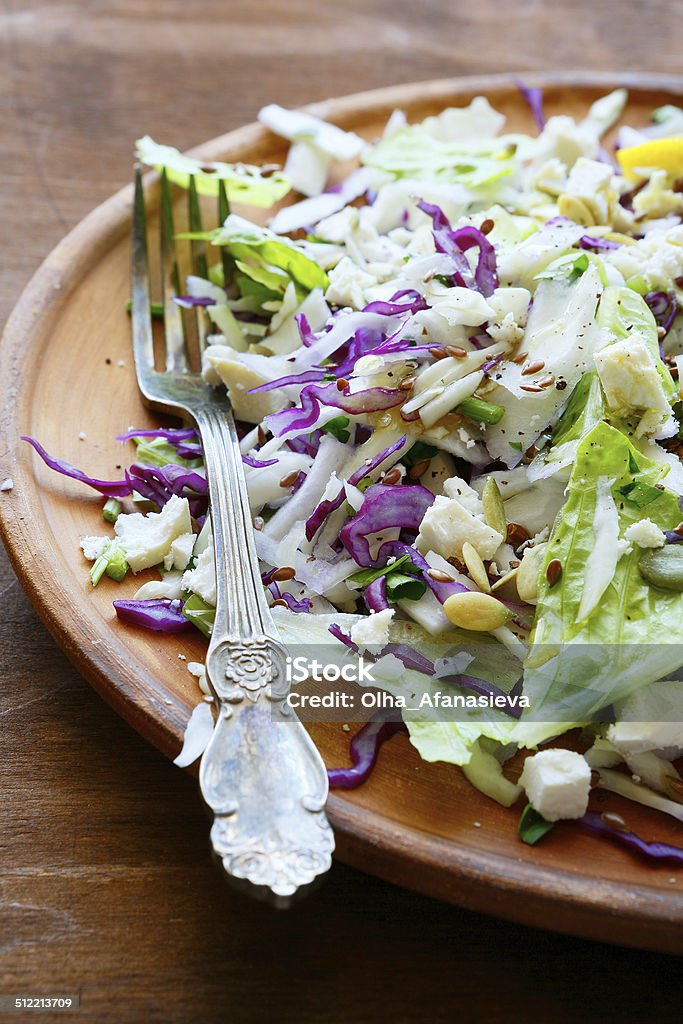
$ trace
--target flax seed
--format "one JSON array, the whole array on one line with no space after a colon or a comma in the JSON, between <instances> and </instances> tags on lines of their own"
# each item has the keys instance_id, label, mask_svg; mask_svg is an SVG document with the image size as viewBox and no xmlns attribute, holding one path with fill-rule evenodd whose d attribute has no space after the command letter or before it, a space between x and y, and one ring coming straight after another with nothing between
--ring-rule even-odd
<instances>
[{"instance_id":1,"label":"flax seed","mask_svg":"<svg viewBox=\"0 0 683 1024\"><path fill-rule=\"evenodd\" d=\"M542 360L538 359L524 365L521 371L522 375L532 375L544 369L546 363Z\"/></svg>"},{"instance_id":2,"label":"flax seed","mask_svg":"<svg viewBox=\"0 0 683 1024\"><path fill-rule=\"evenodd\" d=\"M383 484L391 486L400 483L402 476L401 470L397 468L393 468L385 474L382 480Z\"/></svg>"},{"instance_id":3,"label":"flax seed","mask_svg":"<svg viewBox=\"0 0 683 1024\"><path fill-rule=\"evenodd\" d=\"M414 385L416 380L416 376L414 374L407 377L400 381L398 385L398 390L406 392L411 391Z\"/></svg>"},{"instance_id":4,"label":"flax seed","mask_svg":"<svg viewBox=\"0 0 683 1024\"><path fill-rule=\"evenodd\" d=\"M530 533L521 525L512 521L507 527L507 542L509 543L515 548L519 547L521 544L530 539Z\"/></svg>"},{"instance_id":5,"label":"flax seed","mask_svg":"<svg viewBox=\"0 0 683 1024\"><path fill-rule=\"evenodd\" d=\"M419 410L415 410L411 412L405 412L401 408L400 413L401 419L405 422L414 422L420 418Z\"/></svg>"},{"instance_id":6,"label":"flax seed","mask_svg":"<svg viewBox=\"0 0 683 1024\"><path fill-rule=\"evenodd\" d=\"M446 346L446 352L451 356L457 358L465 358L467 354L466 350L459 346L452 346L448 345L450 346Z\"/></svg>"},{"instance_id":7,"label":"flax seed","mask_svg":"<svg viewBox=\"0 0 683 1024\"><path fill-rule=\"evenodd\" d=\"M428 469L430 460L424 459L414 464L408 471L408 478L414 481L419 479Z\"/></svg>"},{"instance_id":8,"label":"flax seed","mask_svg":"<svg viewBox=\"0 0 683 1024\"><path fill-rule=\"evenodd\" d=\"M520 389L526 392L533 393L538 393L543 391L543 388L536 385L528 384L521 384Z\"/></svg>"},{"instance_id":9,"label":"flax seed","mask_svg":"<svg viewBox=\"0 0 683 1024\"><path fill-rule=\"evenodd\" d=\"M540 387L544 389L551 387L555 382L555 378L553 374L549 374L542 378L537 382Z\"/></svg>"},{"instance_id":10,"label":"flax seed","mask_svg":"<svg viewBox=\"0 0 683 1024\"><path fill-rule=\"evenodd\" d=\"M485 235L488 235L495 226L493 219L487 218L482 223L479 230Z\"/></svg>"},{"instance_id":11,"label":"flax seed","mask_svg":"<svg viewBox=\"0 0 683 1024\"><path fill-rule=\"evenodd\" d=\"M286 582L292 580L296 574L295 568L286 566L276 569L272 576L272 580L278 582Z\"/></svg>"},{"instance_id":12,"label":"flax seed","mask_svg":"<svg viewBox=\"0 0 683 1024\"><path fill-rule=\"evenodd\" d=\"M441 570L435 569L429 569L426 574L434 581L442 583L447 583L454 582L454 578Z\"/></svg>"},{"instance_id":13,"label":"flax seed","mask_svg":"<svg viewBox=\"0 0 683 1024\"><path fill-rule=\"evenodd\" d=\"M552 559L548 565L546 571L546 578L548 583L551 588L555 586L562 576L562 565L559 559Z\"/></svg>"},{"instance_id":14,"label":"flax seed","mask_svg":"<svg viewBox=\"0 0 683 1024\"><path fill-rule=\"evenodd\" d=\"M280 606L283 607L288 607L287 602L280 598L273 601L271 608L272 607Z\"/></svg>"},{"instance_id":15,"label":"flax seed","mask_svg":"<svg viewBox=\"0 0 683 1024\"><path fill-rule=\"evenodd\" d=\"M428 351L434 358L438 360L442 359L446 357L446 350L442 347L431 347Z\"/></svg>"},{"instance_id":16,"label":"flax seed","mask_svg":"<svg viewBox=\"0 0 683 1024\"><path fill-rule=\"evenodd\" d=\"M294 470L281 478L280 483L280 488L287 488L293 486L297 479L300 471Z\"/></svg>"},{"instance_id":17,"label":"flax seed","mask_svg":"<svg viewBox=\"0 0 683 1024\"><path fill-rule=\"evenodd\" d=\"M517 355L517 356L513 358L512 362L516 364L520 364L524 363L528 356L528 353L522 352Z\"/></svg>"},{"instance_id":18,"label":"flax seed","mask_svg":"<svg viewBox=\"0 0 683 1024\"><path fill-rule=\"evenodd\" d=\"M336 384L337 388L340 392L345 390L349 385L349 381L342 377L338 378Z\"/></svg>"}]
</instances>

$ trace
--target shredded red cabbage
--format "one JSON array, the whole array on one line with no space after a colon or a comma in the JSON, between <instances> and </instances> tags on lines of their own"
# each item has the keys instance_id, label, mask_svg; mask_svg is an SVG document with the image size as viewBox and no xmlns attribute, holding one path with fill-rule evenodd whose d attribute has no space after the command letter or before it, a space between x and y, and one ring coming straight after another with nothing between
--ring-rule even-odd
<instances>
[{"instance_id":1,"label":"shredded red cabbage","mask_svg":"<svg viewBox=\"0 0 683 1024\"><path fill-rule=\"evenodd\" d=\"M297 313L294 318L297 324L301 340L303 346L310 347L317 340L315 334L312 330L305 314L301 313Z\"/></svg>"},{"instance_id":2,"label":"shredded red cabbage","mask_svg":"<svg viewBox=\"0 0 683 1024\"><path fill-rule=\"evenodd\" d=\"M119 600L113 602L117 617L124 622L156 631L168 633L178 633L191 631L195 628L190 621L182 613L183 601L163 598L147 600Z\"/></svg>"},{"instance_id":3,"label":"shredded red cabbage","mask_svg":"<svg viewBox=\"0 0 683 1024\"><path fill-rule=\"evenodd\" d=\"M670 544L679 543L683 542L683 534L679 533L675 530L665 531L666 544Z\"/></svg>"},{"instance_id":4,"label":"shredded red cabbage","mask_svg":"<svg viewBox=\"0 0 683 1024\"><path fill-rule=\"evenodd\" d=\"M526 86L521 79L516 79L516 84L521 94L528 104L540 134L543 130L546 123L543 107L543 91L540 87Z\"/></svg>"},{"instance_id":5,"label":"shredded red cabbage","mask_svg":"<svg viewBox=\"0 0 683 1024\"><path fill-rule=\"evenodd\" d=\"M361 567L367 567L384 565L386 560L381 561L381 550L376 561L371 558L369 544L367 539L368 535L387 529L399 527L417 532L426 511L434 502L435 496L425 488L418 485L392 486L373 484L365 493L363 504L358 512L340 531L340 540L349 553Z\"/></svg>"},{"instance_id":6,"label":"shredded red cabbage","mask_svg":"<svg viewBox=\"0 0 683 1024\"><path fill-rule=\"evenodd\" d=\"M335 381L323 386L314 384L306 385L302 390L300 397L301 405L267 416L264 421L265 425L276 437L291 431L305 431L313 428L319 418L322 406L332 407L352 415L383 410L400 404L406 396L401 391L379 387L366 389L350 395L348 388L340 392Z\"/></svg>"},{"instance_id":7,"label":"shredded red cabbage","mask_svg":"<svg viewBox=\"0 0 683 1024\"><path fill-rule=\"evenodd\" d=\"M195 428L190 427L186 428L166 428L144 429L131 429L125 433L117 436L117 440L122 441L130 440L139 437L162 437L170 443L174 445L180 441L194 440L199 441L199 437Z\"/></svg>"},{"instance_id":8,"label":"shredded red cabbage","mask_svg":"<svg viewBox=\"0 0 683 1024\"><path fill-rule=\"evenodd\" d=\"M91 477L64 460L49 455L38 441L28 436L23 436L19 439L30 443L48 467L61 474L86 484L105 496L119 498L129 496L131 492L131 486L127 479L116 481L106 481Z\"/></svg>"},{"instance_id":9,"label":"shredded red cabbage","mask_svg":"<svg viewBox=\"0 0 683 1024\"><path fill-rule=\"evenodd\" d=\"M666 336L672 325L678 312L678 305L675 293L672 291L668 292L662 291L653 291L648 293L644 297L645 301L652 313L658 326L663 329L663 333L660 338L660 342Z\"/></svg>"},{"instance_id":10,"label":"shredded red cabbage","mask_svg":"<svg viewBox=\"0 0 683 1024\"><path fill-rule=\"evenodd\" d=\"M431 217L433 222L433 234L436 250L450 256L457 270L453 276L454 285L475 288L486 298L492 295L498 285L496 258L494 247L480 230L472 226L467 226L454 230L441 209L436 205L420 201L417 207ZM479 256L473 279L471 268L464 254L466 250L473 247L479 248Z\"/></svg>"},{"instance_id":11,"label":"shredded red cabbage","mask_svg":"<svg viewBox=\"0 0 683 1024\"><path fill-rule=\"evenodd\" d=\"M190 510L192 515L205 509L208 492L208 485L205 477L196 471L176 464L160 466L134 463L125 474L131 490L135 490L144 497L163 507L173 494L190 499Z\"/></svg>"},{"instance_id":12,"label":"shredded red cabbage","mask_svg":"<svg viewBox=\"0 0 683 1024\"><path fill-rule=\"evenodd\" d=\"M326 370L321 369L312 369L303 372L282 377L250 389L246 393L267 392L285 386L320 382L324 380Z\"/></svg>"},{"instance_id":13,"label":"shredded red cabbage","mask_svg":"<svg viewBox=\"0 0 683 1024\"><path fill-rule=\"evenodd\" d=\"M381 713L372 719L357 732L351 740L350 751L352 766L347 768L328 769L329 783L331 787L349 789L357 787L368 778L377 759L380 747L391 737L406 728L402 722L388 721Z\"/></svg>"},{"instance_id":14,"label":"shredded red cabbage","mask_svg":"<svg viewBox=\"0 0 683 1024\"><path fill-rule=\"evenodd\" d=\"M383 314L389 316L398 315L406 313L413 314L417 312L429 308L426 300L418 293L411 289L406 289L395 294L389 302L379 300L372 302L364 307L362 311ZM411 301L402 303L398 303L398 299L405 296L411 296Z\"/></svg>"},{"instance_id":15,"label":"shredded red cabbage","mask_svg":"<svg viewBox=\"0 0 683 1024\"><path fill-rule=\"evenodd\" d=\"M280 593L279 599L284 601L289 609L296 613L310 613L311 609L311 600L308 598L303 598L298 600L290 593L285 591Z\"/></svg>"},{"instance_id":16,"label":"shredded red cabbage","mask_svg":"<svg viewBox=\"0 0 683 1024\"><path fill-rule=\"evenodd\" d=\"M643 856L655 860L673 861L683 865L683 848L666 843L645 841L632 831L622 831L611 826L604 821L600 813L593 811L589 811L581 818L577 819L579 825L593 834L608 838L616 842L629 847Z\"/></svg>"},{"instance_id":17,"label":"shredded red cabbage","mask_svg":"<svg viewBox=\"0 0 683 1024\"><path fill-rule=\"evenodd\" d=\"M391 607L386 594L386 576L381 576L370 583L365 589L363 595L364 600L367 607L371 612L379 612L387 609Z\"/></svg>"},{"instance_id":18,"label":"shredded red cabbage","mask_svg":"<svg viewBox=\"0 0 683 1024\"><path fill-rule=\"evenodd\" d=\"M621 247L621 243L604 238L594 237L586 234L581 237L578 244L580 248L598 253L602 251L614 250Z\"/></svg>"},{"instance_id":19,"label":"shredded red cabbage","mask_svg":"<svg viewBox=\"0 0 683 1024\"><path fill-rule=\"evenodd\" d=\"M190 309L197 307L207 307L216 305L216 301L214 298L206 297L182 296L176 296L173 300L176 304L182 308Z\"/></svg>"},{"instance_id":20,"label":"shredded red cabbage","mask_svg":"<svg viewBox=\"0 0 683 1024\"><path fill-rule=\"evenodd\" d=\"M242 461L244 463L252 468L264 468L278 464L278 459L264 460L259 460L259 459L249 455L242 455Z\"/></svg>"}]
</instances>

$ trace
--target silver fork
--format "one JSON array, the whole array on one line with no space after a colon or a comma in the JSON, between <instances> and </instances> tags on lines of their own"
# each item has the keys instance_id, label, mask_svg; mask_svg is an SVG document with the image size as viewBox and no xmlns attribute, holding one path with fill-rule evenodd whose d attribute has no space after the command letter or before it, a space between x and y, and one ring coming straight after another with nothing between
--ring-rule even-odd
<instances>
[{"instance_id":1,"label":"silver fork","mask_svg":"<svg viewBox=\"0 0 683 1024\"><path fill-rule=\"evenodd\" d=\"M200 766L200 788L214 819L211 834L213 848L231 879L243 880L250 891L281 904L330 867L334 836L323 810L328 791L326 770L317 749L287 702L286 656L267 606L257 560L238 438L228 396L204 383L199 373L191 372L182 314L173 298L179 279L175 248L171 191L164 174L161 181L161 268L164 316L165 370L156 370L151 314L144 189L140 168L136 170L132 236L132 337L138 384L145 403L154 410L188 416L195 422L202 441L211 508L217 588L215 621L206 660L206 674L218 706L218 720ZM191 230L201 229L198 197L191 181L188 219ZM195 271L206 272L205 254L201 243L191 243ZM201 351L205 342L200 309L195 339ZM219 189L219 217L224 218L228 201Z\"/></svg>"}]
</instances>

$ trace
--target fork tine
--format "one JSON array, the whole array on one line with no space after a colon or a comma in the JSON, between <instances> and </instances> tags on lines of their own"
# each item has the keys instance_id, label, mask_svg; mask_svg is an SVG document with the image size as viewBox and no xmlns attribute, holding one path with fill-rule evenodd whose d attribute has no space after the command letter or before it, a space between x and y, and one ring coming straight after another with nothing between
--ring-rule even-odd
<instances>
[{"instance_id":1,"label":"fork tine","mask_svg":"<svg viewBox=\"0 0 683 1024\"><path fill-rule=\"evenodd\" d=\"M218 207L219 225L222 226L229 215L231 211L224 179L218 179ZM226 289L230 286L233 269L233 264L228 251L226 247L222 246L220 248L223 273L223 285Z\"/></svg>"},{"instance_id":2,"label":"fork tine","mask_svg":"<svg viewBox=\"0 0 683 1024\"><path fill-rule=\"evenodd\" d=\"M202 222L200 206L197 192L195 176L191 174L188 195L188 224L190 232L197 233L202 232ZM208 265L205 242L194 238L191 242L192 273L204 279L209 279ZM207 326L207 313L199 306L196 310L196 318L193 322L196 326L198 351L201 357L206 346Z\"/></svg>"},{"instance_id":3,"label":"fork tine","mask_svg":"<svg viewBox=\"0 0 683 1024\"><path fill-rule=\"evenodd\" d=\"M154 369L154 343L153 339L149 285L144 191L141 166L137 165L135 171L135 182L132 235L132 315L131 319L134 357L138 374L141 378L148 371Z\"/></svg>"},{"instance_id":4,"label":"fork tine","mask_svg":"<svg viewBox=\"0 0 683 1024\"><path fill-rule=\"evenodd\" d=\"M178 267L175 255L175 245L171 193L165 169L161 178L160 241L161 249L161 266L164 315L164 327L166 350L166 371L171 372L186 372L189 368L184 339L183 323L180 309L173 299L174 295L179 295L179 278Z\"/></svg>"}]
</instances>

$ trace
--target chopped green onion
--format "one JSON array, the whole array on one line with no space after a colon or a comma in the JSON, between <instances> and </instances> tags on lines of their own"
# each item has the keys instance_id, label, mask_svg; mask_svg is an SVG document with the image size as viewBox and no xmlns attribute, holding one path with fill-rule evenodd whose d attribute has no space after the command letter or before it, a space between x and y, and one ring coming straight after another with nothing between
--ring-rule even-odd
<instances>
[{"instance_id":1,"label":"chopped green onion","mask_svg":"<svg viewBox=\"0 0 683 1024\"><path fill-rule=\"evenodd\" d=\"M216 609L207 604L196 594L191 594L185 602L182 611L184 616L207 638L211 636L215 619L215 615Z\"/></svg>"},{"instance_id":2,"label":"chopped green onion","mask_svg":"<svg viewBox=\"0 0 683 1024\"><path fill-rule=\"evenodd\" d=\"M124 549L118 540L114 539L94 562L90 571L90 576L93 587L97 586L105 572L111 578L119 582L123 579L127 572L128 566Z\"/></svg>"},{"instance_id":3,"label":"chopped green onion","mask_svg":"<svg viewBox=\"0 0 683 1024\"><path fill-rule=\"evenodd\" d=\"M112 524L114 524L121 513L123 507L121 502L115 498L108 498L104 505L102 512L104 520Z\"/></svg>"},{"instance_id":4,"label":"chopped green onion","mask_svg":"<svg viewBox=\"0 0 683 1024\"><path fill-rule=\"evenodd\" d=\"M531 804L527 804L520 818L518 826L518 832L522 841L530 845L534 845L538 841L553 828L554 822L548 821L544 818L533 808Z\"/></svg>"},{"instance_id":5,"label":"chopped green onion","mask_svg":"<svg viewBox=\"0 0 683 1024\"><path fill-rule=\"evenodd\" d=\"M495 424L499 422L505 413L504 407L483 400L473 396L466 399L454 410L476 421L488 424Z\"/></svg>"},{"instance_id":6,"label":"chopped green onion","mask_svg":"<svg viewBox=\"0 0 683 1024\"><path fill-rule=\"evenodd\" d=\"M509 446L518 452L522 452L523 451L523 447L521 442L509 442Z\"/></svg>"}]
</instances>

